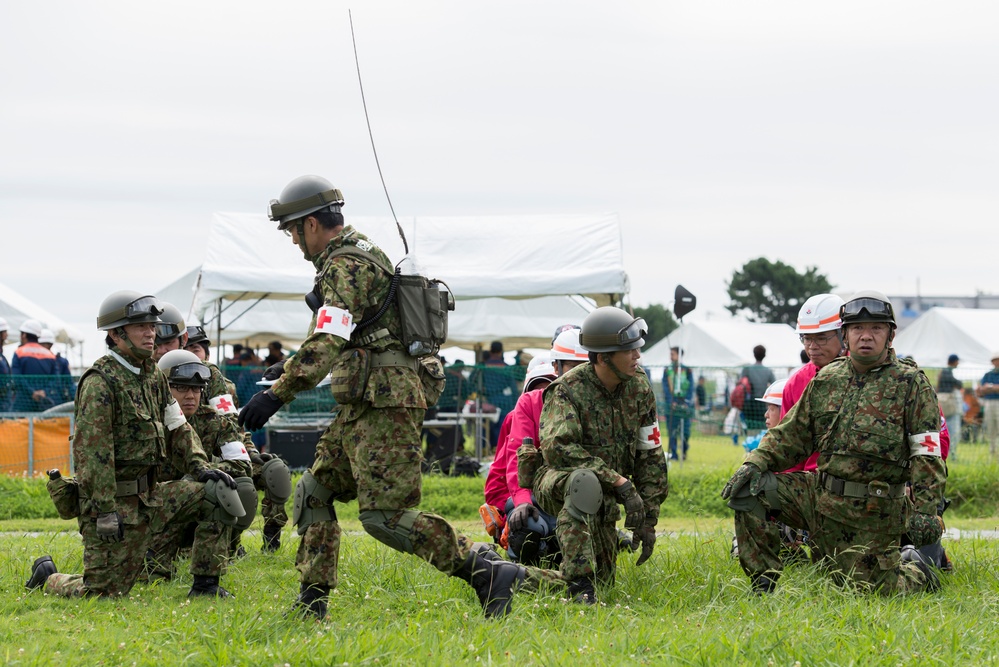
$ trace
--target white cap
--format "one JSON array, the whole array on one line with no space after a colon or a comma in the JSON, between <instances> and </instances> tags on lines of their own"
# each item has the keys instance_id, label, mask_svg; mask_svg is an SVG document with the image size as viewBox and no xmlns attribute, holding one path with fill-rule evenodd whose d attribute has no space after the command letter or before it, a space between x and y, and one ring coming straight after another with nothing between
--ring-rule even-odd
<instances>
[{"instance_id":1,"label":"white cap","mask_svg":"<svg viewBox=\"0 0 999 667\"><path fill-rule=\"evenodd\" d=\"M0 331L7 331L9 330L9 326L7 322L4 318L0 317Z\"/></svg>"},{"instance_id":2,"label":"white cap","mask_svg":"<svg viewBox=\"0 0 999 667\"><path fill-rule=\"evenodd\" d=\"M38 337L38 342L45 344L53 344L57 341L54 333L51 329L43 328L40 335Z\"/></svg>"},{"instance_id":3,"label":"white cap","mask_svg":"<svg viewBox=\"0 0 999 667\"><path fill-rule=\"evenodd\" d=\"M40 336L42 332L42 325L38 320L32 319L27 319L22 322L19 329L20 333L29 334L36 336Z\"/></svg>"},{"instance_id":4,"label":"white cap","mask_svg":"<svg viewBox=\"0 0 999 667\"><path fill-rule=\"evenodd\" d=\"M766 390L762 398L754 399L757 401L778 406L782 406L782 395L787 379L779 380L771 384Z\"/></svg>"},{"instance_id":5,"label":"white cap","mask_svg":"<svg viewBox=\"0 0 999 667\"><path fill-rule=\"evenodd\" d=\"M557 377L557 373L552 363L546 355L540 355L530 361L524 383L524 391L526 392L531 390L535 384L543 380L554 381Z\"/></svg>"},{"instance_id":6,"label":"white cap","mask_svg":"<svg viewBox=\"0 0 999 667\"><path fill-rule=\"evenodd\" d=\"M796 333L801 334L810 334L838 330L843 326L840 317L840 309L844 302L842 298L833 294L818 294L806 300L799 311L797 320Z\"/></svg>"},{"instance_id":7,"label":"white cap","mask_svg":"<svg viewBox=\"0 0 999 667\"><path fill-rule=\"evenodd\" d=\"M562 332L558 335L553 344L550 357L552 361L588 361L588 352L579 345L580 329L570 329Z\"/></svg>"}]
</instances>

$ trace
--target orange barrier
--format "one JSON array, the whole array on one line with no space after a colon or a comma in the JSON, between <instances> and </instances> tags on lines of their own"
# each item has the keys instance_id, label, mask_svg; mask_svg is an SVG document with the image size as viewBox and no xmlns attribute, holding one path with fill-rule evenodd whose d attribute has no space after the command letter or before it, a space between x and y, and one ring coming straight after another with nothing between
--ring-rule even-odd
<instances>
[{"instance_id":1,"label":"orange barrier","mask_svg":"<svg viewBox=\"0 0 999 667\"><path fill-rule=\"evenodd\" d=\"M4 420L0 421L0 473L11 475L39 474L50 468L58 468L68 474L70 470L70 417L39 418L38 417Z\"/></svg>"}]
</instances>

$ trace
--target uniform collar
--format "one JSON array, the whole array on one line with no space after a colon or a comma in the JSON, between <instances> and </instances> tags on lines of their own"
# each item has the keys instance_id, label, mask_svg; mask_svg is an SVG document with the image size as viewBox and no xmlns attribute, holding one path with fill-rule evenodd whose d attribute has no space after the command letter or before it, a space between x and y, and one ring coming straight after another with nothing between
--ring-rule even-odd
<instances>
[{"instance_id":1,"label":"uniform collar","mask_svg":"<svg viewBox=\"0 0 999 667\"><path fill-rule=\"evenodd\" d=\"M141 368L134 365L112 349L107 352L128 370L136 375L140 375L142 370Z\"/></svg>"},{"instance_id":2,"label":"uniform collar","mask_svg":"<svg viewBox=\"0 0 999 667\"><path fill-rule=\"evenodd\" d=\"M357 234L356 230L350 225L345 225L338 234L329 241L323 251L311 259L317 270L321 270L330 254L335 250L343 246L345 239L349 238Z\"/></svg>"}]
</instances>

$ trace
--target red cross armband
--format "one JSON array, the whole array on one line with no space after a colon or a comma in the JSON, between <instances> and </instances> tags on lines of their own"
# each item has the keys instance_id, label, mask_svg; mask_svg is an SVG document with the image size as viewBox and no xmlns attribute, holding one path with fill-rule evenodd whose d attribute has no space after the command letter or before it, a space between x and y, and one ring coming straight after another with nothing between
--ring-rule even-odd
<instances>
[{"instance_id":1,"label":"red cross armband","mask_svg":"<svg viewBox=\"0 0 999 667\"><path fill-rule=\"evenodd\" d=\"M250 462L250 457L243 443L237 441L233 441L223 444L220 449L223 460L239 460L247 462Z\"/></svg>"},{"instance_id":2,"label":"red cross armband","mask_svg":"<svg viewBox=\"0 0 999 667\"><path fill-rule=\"evenodd\" d=\"M651 450L661 446L660 432L657 423L640 428L638 434L637 450Z\"/></svg>"},{"instance_id":3,"label":"red cross armband","mask_svg":"<svg viewBox=\"0 0 999 667\"><path fill-rule=\"evenodd\" d=\"M910 452L910 457L921 456L930 456L941 457L940 436L940 432L925 432L909 436Z\"/></svg>"},{"instance_id":4,"label":"red cross armband","mask_svg":"<svg viewBox=\"0 0 999 667\"><path fill-rule=\"evenodd\" d=\"M324 305L316 312L316 324L313 333L323 333L333 335L348 341L355 327L352 315L349 311L329 305Z\"/></svg>"},{"instance_id":5,"label":"red cross armband","mask_svg":"<svg viewBox=\"0 0 999 667\"><path fill-rule=\"evenodd\" d=\"M232 396L229 393L209 398L209 405L219 414L225 415L228 414L237 414L238 412L235 406Z\"/></svg>"}]
</instances>

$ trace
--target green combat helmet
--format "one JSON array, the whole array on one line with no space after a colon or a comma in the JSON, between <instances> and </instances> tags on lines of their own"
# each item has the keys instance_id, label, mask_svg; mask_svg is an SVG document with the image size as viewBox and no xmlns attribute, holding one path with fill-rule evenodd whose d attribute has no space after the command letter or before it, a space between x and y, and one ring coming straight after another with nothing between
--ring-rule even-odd
<instances>
[{"instance_id":1,"label":"green combat helmet","mask_svg":"<svg viewBox=\"0 0 999 667\"><path fill-rule=\"evenodd\" d=\"M844 326L855 322L881 322L888 323L893 330L897 328L893 308L890 301L886 295L880 292L872 290L863 290L855 294L840 307L840 317Z\"/></svg>"},{"instance_id":2,"label":"green combat helmet","mask_svg":"<svg viewBox=\"0 0 999 667\"><path fill-rule=\"evenodd\" d=\"M613 352L637 349L643 347L645 343L644 337L648 331L648 327L644 319L634 317L622 309L610 306L596 308L584 319L579 337L580 346L589 352Z\"/></svg>"},{"instance_id":3,"label":"green combat helmet","mask_svg":"<svg viewBox=\"0 0 999 667\"><path fill-rule=\"evenodd\" d=\"M307 260L312 260L304 239L304 221L306 216L321 211L339 214L344 203L342 193L327 180L316 175L305 175L292 180L282 191L278 199L272 199L269 205L268 214L270 219L278 223L278 229L290 234L291 225L296 225L299 246Z\"/></svg>"},{"instance_id":4,"label":"green combat helmet","mask_svg":"<svg viewBox=\"0 0 999 667\"><path fill-rule=\"evenodd\" d=\"M158 367L163 371L171 385L193 386L204 389L208 384L211 374L209 368L194 354L185 350L173 350L166 353L158 362Z\"/></svg>"},{"instance_id":5,"label":"green combat helmet","mask_svg":"<svg viewBox=\"0 0 999 667\"><path fill-rule=\"evenodd\" d=\"M161 303L154 295L142 295L138 292L127 290L122 290L114 293L105 298L100 307L97 319L98 330L109 331L122 329L119 334L131 352L141 359L145 359L151 357L152 351L137 347L124 334L123 327L129 324L146 323L159 323L159 315L163 313L163 307Z\"/></svg>"},{"instance_id":6,"label":"green combat helmet","mask_svg":"<svg viewBox=\"0 0 999 667\"><path fill-rule=\"evenodd\" d=\"M158 345L174 340L182 336L186 331L186 325L182 315L177 307L165 301L162 305L163 311L156 326L156 336L155 343Z\"/></svg>"}]
</instances>

